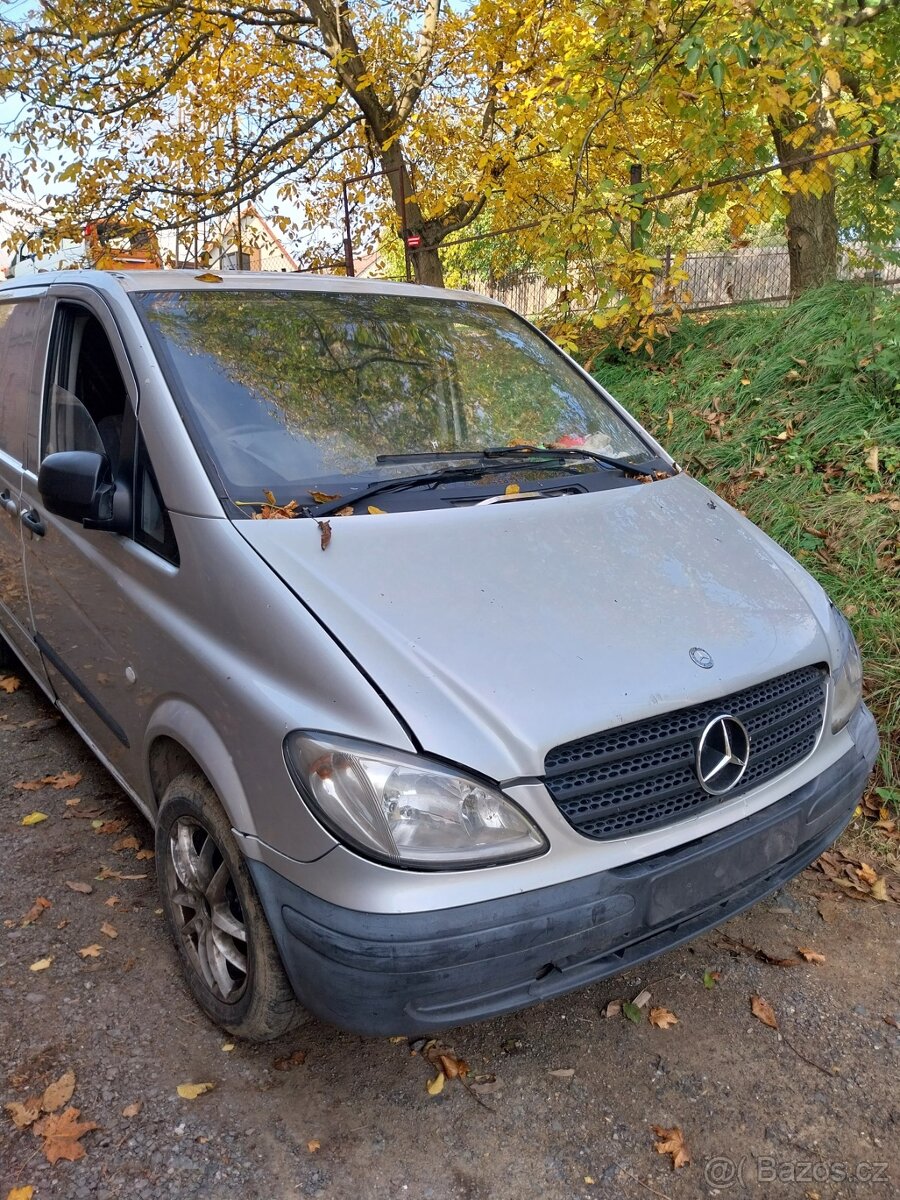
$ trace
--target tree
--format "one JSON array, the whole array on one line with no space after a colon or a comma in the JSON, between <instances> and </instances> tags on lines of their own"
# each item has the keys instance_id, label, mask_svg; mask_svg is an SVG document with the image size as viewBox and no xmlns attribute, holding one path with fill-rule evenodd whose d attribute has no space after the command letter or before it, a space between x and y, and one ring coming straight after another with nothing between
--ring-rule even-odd
<instances>
[{"instance_id":1,"label":"tree","mask_svg":"<svg viewBox=\"0 0 900 1200\"><path fill-rule=\"evenodd\" d=\"M397 231L418 235L422 245L412 256L418 281L439 284L442 279L437 245L476 218L484 206L494 161L494 101L490 81L492 49L474 50L472 33L458 12L442 10L441 0L401 0L386 6L327 0L283 4L276 0L156 0L144 6L125 0L58 0L19 26L7 21L0 30L0 93L20 95L24 107L6 133L20 149L21 167L31 178L57 185L45 205L61 236L87 219L116 214L170 229L216 216L278 184L280 200L305 209L311 226L321 219L323 196L334 203L341 177L378 171L387 182ZM353 193L366 223L383 217L361 184Z\"/></svg>"}]
</instances>

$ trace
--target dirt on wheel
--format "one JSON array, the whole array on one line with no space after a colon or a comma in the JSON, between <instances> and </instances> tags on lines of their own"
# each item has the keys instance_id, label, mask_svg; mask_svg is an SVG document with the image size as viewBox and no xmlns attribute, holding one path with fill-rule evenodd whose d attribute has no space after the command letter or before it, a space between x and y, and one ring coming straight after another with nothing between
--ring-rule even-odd
<instances>
[{"instance_id":1,"label":"dirt on wheel","mask_svg":"<svg viewBox=\"0 0 900 1200\"><path fill-rule=\"evenodd\" d=\"M26 683L0 699L0 1091L0 1200L125 1200L280 1200L292 1197L439 1200L695 1199L704 1196L894 1199L900 1192L900 905L848 896L811 871L725 927L634 971L525 1012L444 1033L436 1046L399 1039L362 1039L312 1021L282 1041L259 1047L234 1041L203 1018L183 983L156 892L151 830L100 765L34 688Z\"/></svg>"}]
</instances>

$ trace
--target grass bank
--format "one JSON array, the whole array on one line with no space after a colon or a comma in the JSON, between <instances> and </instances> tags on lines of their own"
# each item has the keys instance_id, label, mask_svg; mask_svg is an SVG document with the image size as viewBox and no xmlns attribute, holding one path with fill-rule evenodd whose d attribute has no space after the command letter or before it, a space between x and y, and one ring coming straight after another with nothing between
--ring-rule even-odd
<instances>
[{"instance_id":1,"label":"grass bank","mask_svg":"<svg viewBox=\"0 0 900 1200\"><path fill-rule=\"evenodd\" d=\"M882 734L882 754L875 783L880 799L900 814L900 295L865 286L837 284L809 294L788 308L752 306L731 309L712 318L687 318L651 359L608 348L585 347L585 358L595 376L640 419L685 467L758 524L805 565L846 613L858 637L865 661L865 689Z\"/></svg>"}]
</instances>

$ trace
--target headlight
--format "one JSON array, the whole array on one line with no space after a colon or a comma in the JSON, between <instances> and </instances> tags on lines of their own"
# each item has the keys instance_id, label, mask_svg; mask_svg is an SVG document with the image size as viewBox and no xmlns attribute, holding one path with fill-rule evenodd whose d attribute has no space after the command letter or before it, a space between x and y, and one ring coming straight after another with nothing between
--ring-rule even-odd
<instances>
[{"instance_id":1,"label":"headlight","mask_svg":"<svg viewBox=\"0 0 900 1200\"><path fill-rule=\"evenodd\" d=\"M848 622L836 607L832 607L832 617L835 624L840 650L838 665L832 670L833 692L832 717L832 732L836 733L846 725L862 698L862 666L860 654Z\"/></svg>"},{"instance_id":2,"label":"headlight","mask_svg":"<svg viewBox=\"0 0 900 1200\"><path fill-rule=\"evenodd\" d=\"M535 856L548 846L542 834L518 807L489 784L437 763L409 754L335 736L296 731L285 738L285 756L294 779L306 801L335 836L370 857L396 865L436 869L470 867Z\"/></svg>"}]
</instances>

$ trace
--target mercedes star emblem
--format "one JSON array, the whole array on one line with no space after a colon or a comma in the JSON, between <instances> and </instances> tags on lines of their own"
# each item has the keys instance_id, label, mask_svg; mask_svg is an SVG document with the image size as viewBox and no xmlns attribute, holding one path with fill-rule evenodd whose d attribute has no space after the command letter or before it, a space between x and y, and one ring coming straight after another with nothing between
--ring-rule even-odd
<instances>
[{"instance_id":1,"label":"mercedes star emblem","mask_svg":"<svg viewBox=\"0 0 900 1200\"><path fill-rule=\"evenodd\" d=\"M743 723L729 714L722 714L709 721L702 732L696 751L696 773L702 788L711 795L722 795L735 788L744 775L749 761L750 735Z\"/></svg>"},{"instance_id":2,"label":"mercedes star emblem","mask_svg":"<svg viewBox=\"0 0 900 1200\"><path fill-rule=\"evenodd\" d=\"M695 646L690 648L689 654L693 662L699 667L703 669L710 669L714 666L713 658L706 649Z\"/></svg>"}]
</instances>

